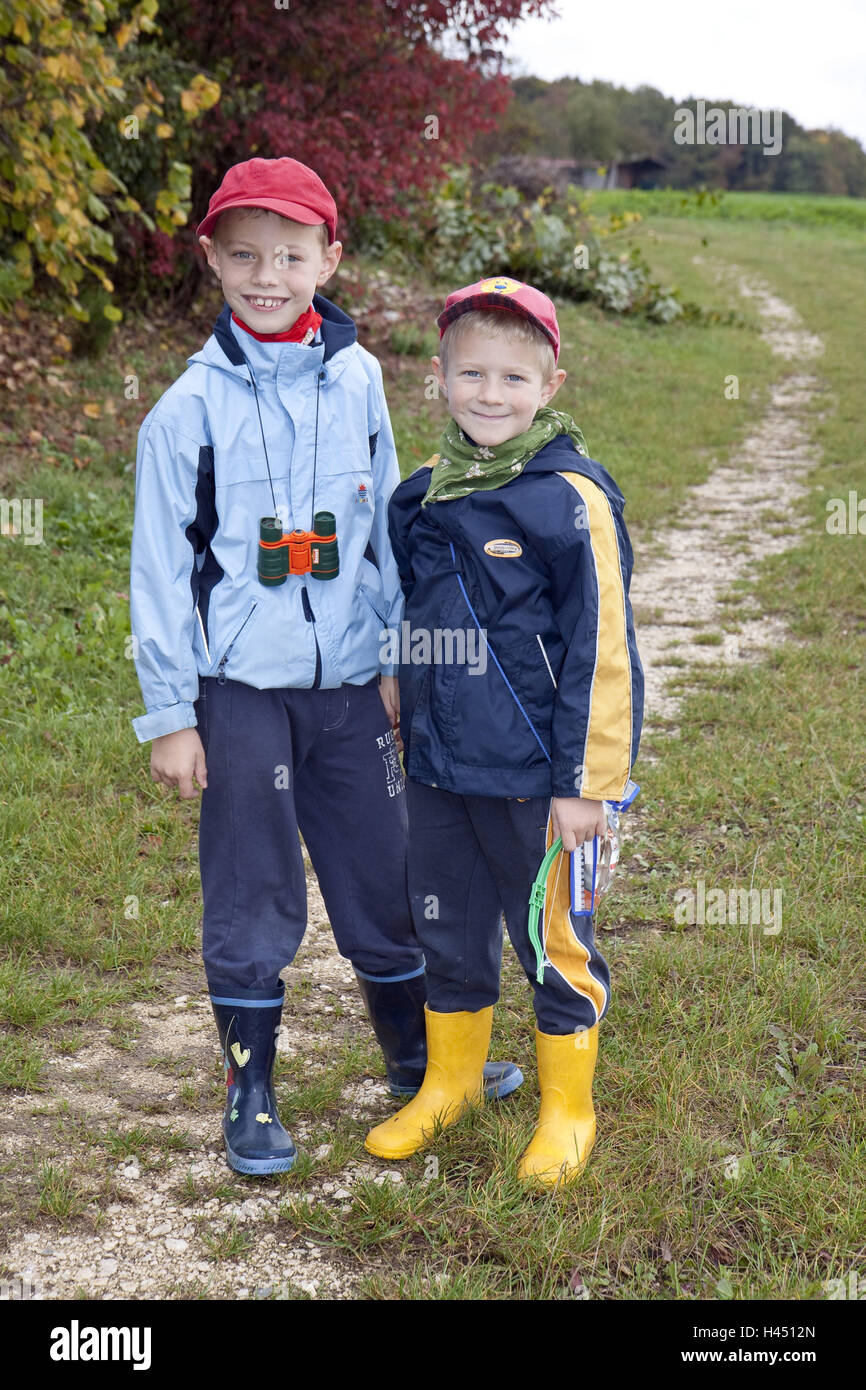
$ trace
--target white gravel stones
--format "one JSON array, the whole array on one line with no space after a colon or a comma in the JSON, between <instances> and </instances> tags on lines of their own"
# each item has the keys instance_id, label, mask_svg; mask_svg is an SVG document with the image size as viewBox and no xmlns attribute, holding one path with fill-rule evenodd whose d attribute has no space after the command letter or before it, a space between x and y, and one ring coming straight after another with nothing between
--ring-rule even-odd
<instances>
[{"instance_id":1,"label":"white gravel stones","mask_svg":"<svg viewBox=\"0 0 866 1390\"><path fill-rule=\"evenodd\" d=\"M630 591L646 685L645 731L650 732L657 719L675 719L680 697L667 689L670 677L687 678L687 667L710 664L729 665L760 659L768 648L789 638L783 624L740 606L735 613L739 627L716 646L694 640L701 634L722 629L730 613L719 601L736 580L747 576L765 556L796 545L803 524L795 508L806 494L805 475L816 460L816 447L810 436L808 408L819 386L815 378L800 371L772 385L766 411L731 458L690 491L668 527L653 534L654 553L636 567ZM762 334L773 352L787 360L813 358L824 349L820 340L806 331L794 310L772 295L765 282L731 268L721 279L733 274L739 293L752 299L762 320Z\"/></svg>"},{"instance_id":2,"label":"white gravel stones","mask_svg":"<svg viewBox=\"0 0 866 1390\"><path fill-rule=\"evenodd\" d=\"M3 1259L8 1278L29 1279L32 1297L66 1301L85 1294L109 1300L179 1298L187 1288L212 1299L292 1299L301 1291L312 1298L351 1299L360 1280L378 1267L375 1257L356 1267L344 1252L299 1239L297 1231L279 1215L281 1208L327 1206L335 1213L350 1211L353 1185L377 1171L358 1154L338 1172L317 1175L316 1165L302 1187L286 1187L276 1178L245 1180L227 1169L220 1133L221 1102L217 1094L218 1045L204 981L198 989L166 997L165 1002L130 1004L127 1016L139 1029L133 1047L117 1048L111 1028L82 1029L82 1046L76 1058L65 1053L49 1059L50 1090L38 1098L38 1114L73 1114L85 1129L122 1134L138 1127L156 1136L170 1126L191 1136L187 1148L162 1148L158 1137L139 1155L106 1161L101 1171L93 1168L94 1148L78 1151L73 1125L59 1139L40 1140L39 1160L67 1165L87 1194L100 1180L108 1183L108 1197L92 1195L82 1217L65 1226L36 1215L19 1231L12 1230ZM289 985L310 980L313 990L300 996L298 1010L286 1009L279 1042L284 1057L307 1056L326 1068L333 1028L367 1029L351 966L337 954L314 877L309 879L310 919L322 929L310 933L294 966L287 973ZM37 1104L33 1096L9 1097L7 1135L32 1152L32 1125ZM316 1117L292 1127L299 1146L322 1164L332 1159L334 1144L322 1141L322 1120ZM371 1080L346 1089L347 1114L382 1113L384 1085ZM180 1077L211 1098L200 1110L176 1101L159 1115L149 1106L177 1094ZM239 1254L222 1256L205 1238L227 1233L242 1229L248 1236ZM339 1002L346 1018L317 1027L307 1003L312 994L328 1008Z\"/></svg>"}]
</instances>

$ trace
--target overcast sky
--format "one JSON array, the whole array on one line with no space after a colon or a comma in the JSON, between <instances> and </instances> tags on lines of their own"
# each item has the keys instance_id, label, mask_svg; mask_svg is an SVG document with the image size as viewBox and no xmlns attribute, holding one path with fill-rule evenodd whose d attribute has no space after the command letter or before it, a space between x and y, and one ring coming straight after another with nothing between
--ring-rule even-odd
<instances>
[{"instance_id":1,"label":"overcast sky","mask_svg":"<svg viewBox=\"0 0 866 1390\"><path fill-rule=\"evenodd\" d=\"M785 110L805 128L834 126L866 143L866 0L716 0L715 4L671 0L558 0L559 20L527 20L515 26L508 50L514 74L529 73L548 80L568 76L609 81L632 89L645 83L676 99L703 96L760 108Z\"/></svg>"}]
</instances>

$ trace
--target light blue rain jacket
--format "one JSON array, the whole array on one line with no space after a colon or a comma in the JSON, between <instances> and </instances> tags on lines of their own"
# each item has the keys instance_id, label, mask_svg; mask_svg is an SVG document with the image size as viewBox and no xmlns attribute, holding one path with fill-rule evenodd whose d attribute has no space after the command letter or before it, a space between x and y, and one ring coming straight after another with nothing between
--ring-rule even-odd
<instances>
[{"instance_id":1,"label":"light blue rain jacket","mask_svg":"<svg viewBox=\"0 0 866 1390\"><path fill-rule=\"evenodd\" d=\"M147 713L131 721L140 742L194 725L199 675L235 680L260 689L278 687L325 688L366 683L380 672L393 675L394 667L380 661L382 630L400 622L403 600L387 530L387 503L400 477L378 361L358 344L353 320L318 294L312 304L323 317L319 343L261 343L233 324L226 305L209 340L145 418L139 434L130 587L133 650ZM266 588L257 578L259 520L275 514L274 502L285 529L311 530L314 509L335 513L340 564L339 576L329 580L289 575L284 585Z\"/></svg>"}]
</instances>

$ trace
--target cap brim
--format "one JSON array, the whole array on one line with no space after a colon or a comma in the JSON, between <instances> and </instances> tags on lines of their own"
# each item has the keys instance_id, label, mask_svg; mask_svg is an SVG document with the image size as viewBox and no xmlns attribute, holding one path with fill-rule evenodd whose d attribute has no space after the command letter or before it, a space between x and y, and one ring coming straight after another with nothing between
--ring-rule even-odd
<instances>
[{"instance_id":1,"label":"cap brim","mask_svg":"<svg viewBox=\"0 0 866 1390\"><path fill-rule=\"evenodd\" d=\"M209 213L198 226L196 232L196 236L210 236L218 219L223 213L236 208L253 207L266 209L299 223L307 225L324 225L328 228L329 238L333 234L326 220L312 212L309 208L299 204L276 199L260 198L252 200L248 198L240 198L226 203L213 213Z\"/></svg>"}]
</instances>

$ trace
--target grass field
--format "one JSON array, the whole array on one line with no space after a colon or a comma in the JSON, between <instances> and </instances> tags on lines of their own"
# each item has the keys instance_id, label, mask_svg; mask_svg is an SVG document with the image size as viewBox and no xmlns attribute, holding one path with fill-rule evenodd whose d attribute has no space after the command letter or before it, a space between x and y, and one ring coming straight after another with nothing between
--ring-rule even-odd
<instances>
[{"instance_id":1,"label":"grass field","mask_svg":"<svg viewBox=\"0 0 866 1390\"><path fill-rule=\"evenodd\" d=\"M357 1186L347 1214L308 1208L300 1200L313 1159L283 1179L282 1222L329 1243L361 1268L371 1257L388 1264L361 1287L368 1298L535 1298L694 1299L823 1298L822 1281L865 1268L863 987L866 884L866 782L863 723L866 644L866 535L828 535L826 500L866 492L862 351L863 250L853 218L663 217L655 204L638 237L654 268L703 303L735 306L713 271L728 262L762 274L827 346L815 366L824 388L811 426L816 450L803 539L764 565L751 591L759 607L784 619L793 637L756 668L709 666L691 680L675 736L656 734L636 767L642 807L628 834L621 879L598 917L613 978L613 1004L602 1029L596 1092L600 1139L584 1179L565 1195L527 1196L514 1175L536 1111L529 990L509 957L494 1029L495 1055L519 1059L528 1082L509 1104L474 1115L435 1142L436 1179L424 1154L402 1164L404 1183ZM50 1090L47 1055L80 1048L91 1020L110 1019L122 1046L125 1000L158 997L195 951L200 908L195 847L196 809L155 788L128 721L141 710L133 666L125 654L135 424L201 336L189 325L185 337L123 331L109 361L73 367L69 445L27 442L39 413L21 414L4 478L4 495L45 498L45 545L1 539L0 674L6 779L0 800L2 935L2 1084L34 1093ZM650 327L567 306L560 315L568 380L556 403L576 414L591 449L623 486L638 565L691 486L729 455L760 413L771 382L791 368L771 357L744 305L742 325ZM776 935L730 925L678 925L674 893L699 881L728 890L754 884L782 892L784 929ZM442 406L426 399L423 359L388 359L386 385L405 472L435 448ZM365 1126L339 1112L339 1085L303 1092L303 1066L285 1063L277 1079L287 1121L305 1114L342 1154L360 1153ZM383 1072L373 1047L364 1045L339 1058L339 1082ZM36 1199L4 1183L4 1230L34 1216ZM88 1209L64 1200L49 1220L88 1222ZM124 401L123 378L139 375L143 399ZM724 377L739 376L740 400L725 399ZM99 422L80 413L87 401L104 403Z\"/></svg>"},{"instance_id":2,"label":"grass field","mask_svg":"<svg viewBox=\"0 0 866 1390\"><path fill-rule=\"evenodd\" d=\"M694 218L702 220L778 222L806 226L846 227L863 230L866 225L866 200L844 197L712 190L696 193L690 191L670 189L634 190L599 190L583 201L597 213L639 212L643 217Z\"/></svg>"}]
</instances>

